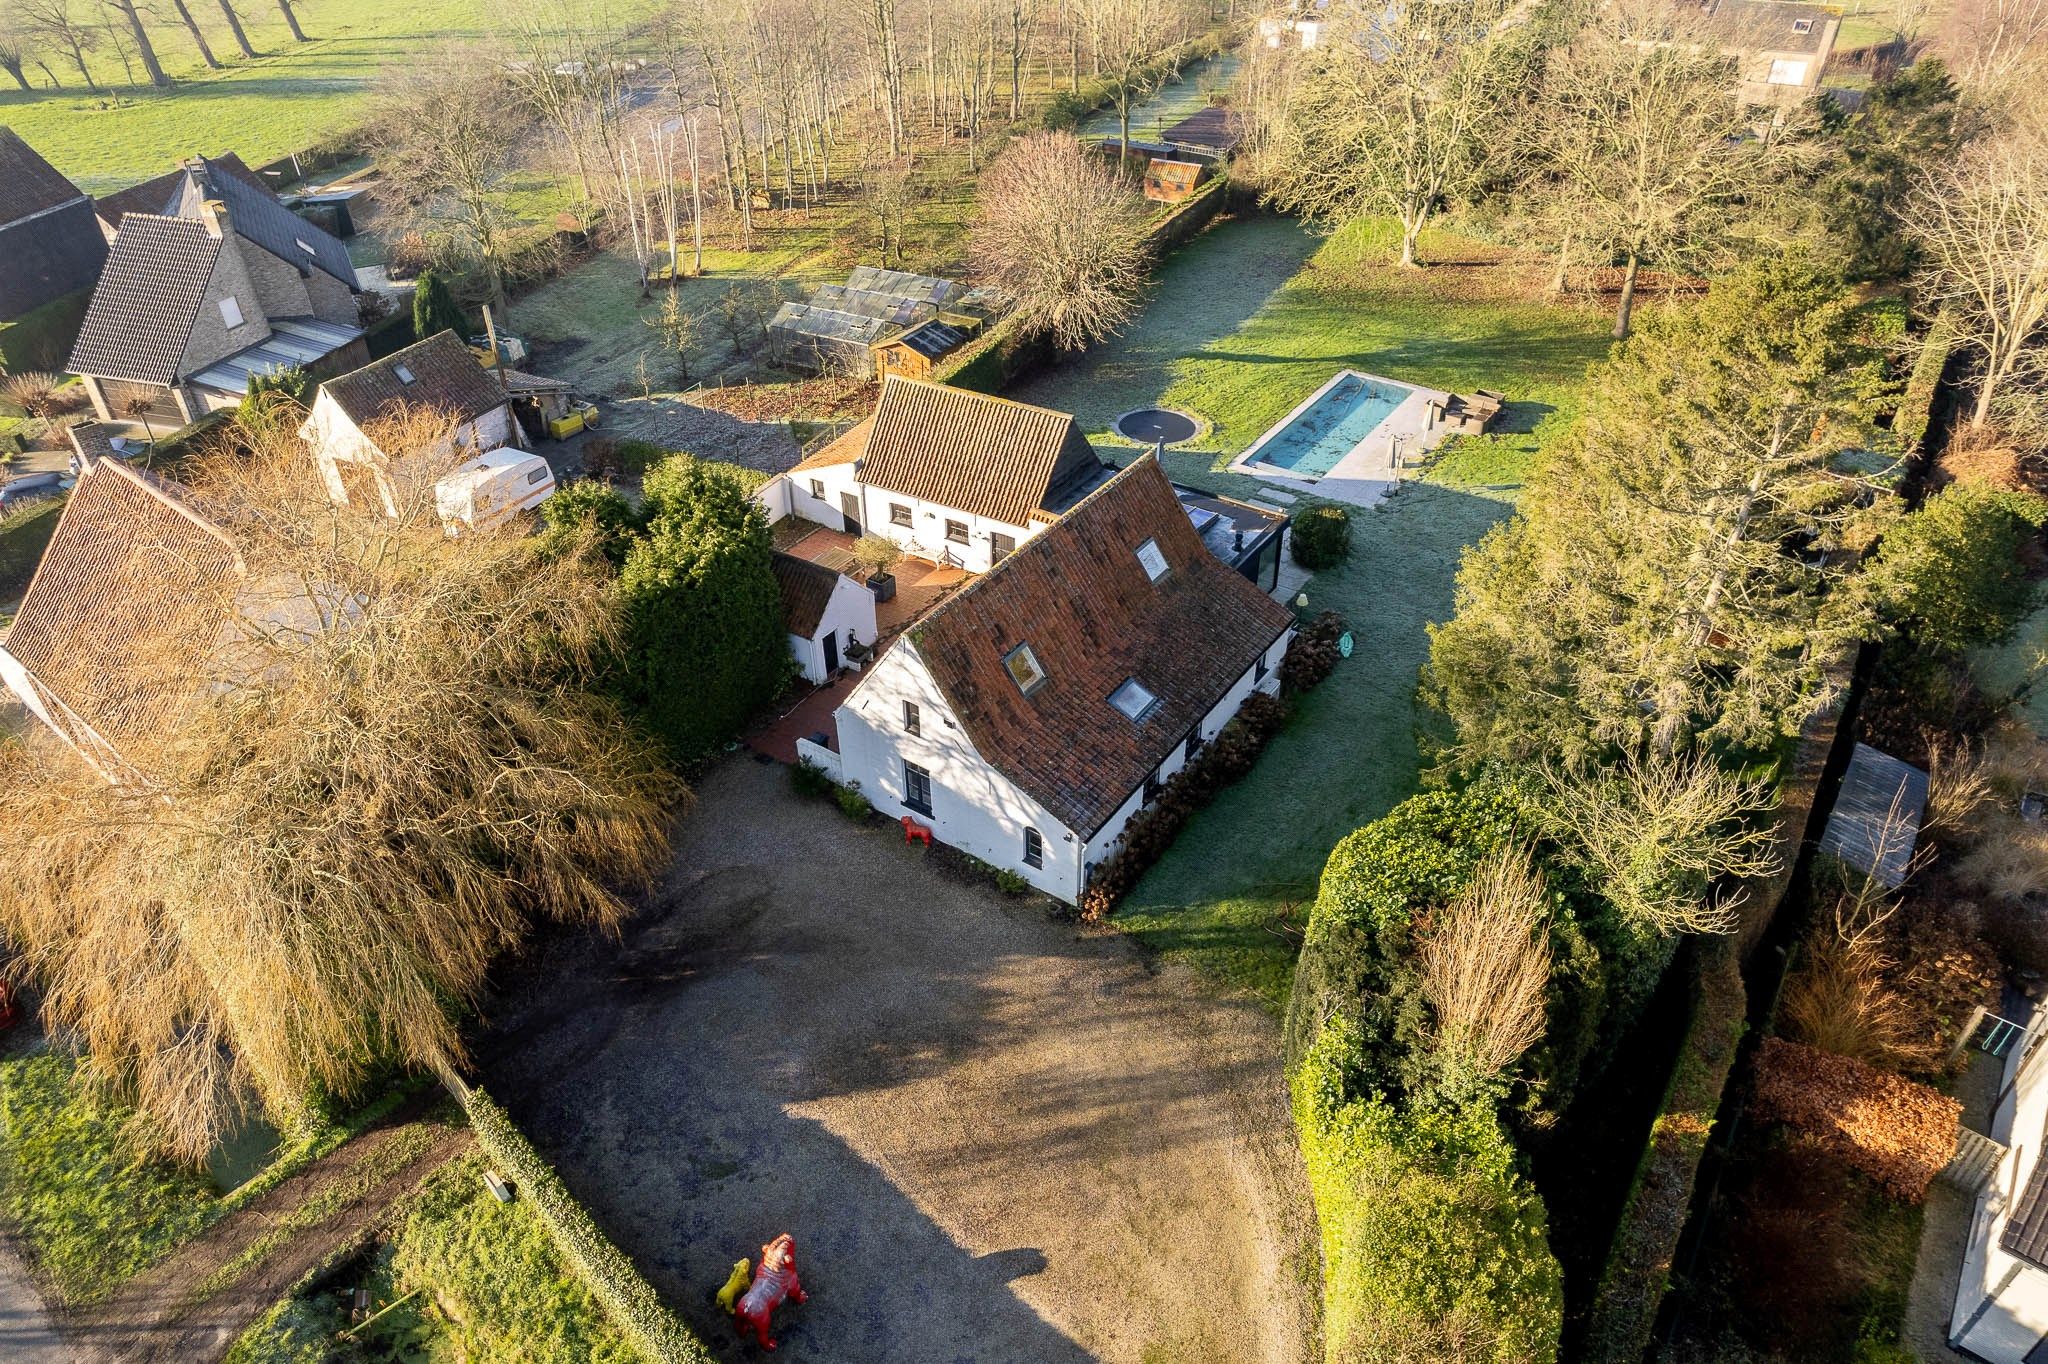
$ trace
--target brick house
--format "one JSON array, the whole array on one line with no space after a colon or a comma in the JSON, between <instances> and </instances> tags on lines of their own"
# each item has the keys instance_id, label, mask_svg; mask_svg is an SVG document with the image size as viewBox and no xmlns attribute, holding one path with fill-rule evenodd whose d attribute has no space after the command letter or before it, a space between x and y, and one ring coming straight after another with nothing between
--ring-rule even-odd
<instances>
[{"instance_id":1,"label":"brick house","mask_svg":"<svg viewBox=\"0 0 2048 1364\"><path fill-rule=\"evenodd\" d=\"M254 376L296 366L316 379L358 367L368 359L358 315L354 269L341 242L293 214L267 191L201 158L190 171L194 200L182 200L177 215L127 213L122 217L68 367L82 376L99 418L113 421L136 398L166 405L185 421L241 402Z\"/></svg>"}]
</instances>

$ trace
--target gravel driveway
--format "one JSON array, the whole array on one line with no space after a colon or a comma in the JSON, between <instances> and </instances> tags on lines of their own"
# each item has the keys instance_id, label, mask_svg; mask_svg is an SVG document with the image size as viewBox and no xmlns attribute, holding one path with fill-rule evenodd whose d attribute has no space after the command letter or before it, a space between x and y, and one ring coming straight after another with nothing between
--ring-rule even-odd
<instances>
[{"instance_id":1,"label":"gravel driveway","mask_svg":"<svg viewBox=\"0 0 2048 1364\"><path fill-rule=\"evenodd\" d=\"M782 1312L780 1359L845 1363L952 1364L961 1361L1295 1364L1313 1354L1314 1224L1285 1106L1276 1027L1253 1007L1215 1001L1178 973L1153 974L1121 938L1050 921L1039 908L942 877L889 831L852 826L830 804L794 798L782 769L734 758L709 775L681 832L675 870L618 943L561 934L507 982L497 1036L483 1047L483 1075L604 1225L724 1359L746 1358L709 1297L732 1263L784 1229L794 1234L810 1304Z\"/></svg>"}]
</instances>

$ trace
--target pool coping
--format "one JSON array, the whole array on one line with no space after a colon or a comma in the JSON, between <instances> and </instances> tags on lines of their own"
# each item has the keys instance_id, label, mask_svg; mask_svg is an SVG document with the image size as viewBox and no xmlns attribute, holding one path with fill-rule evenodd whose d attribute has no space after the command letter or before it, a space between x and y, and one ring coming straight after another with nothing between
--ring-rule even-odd
<instances>
[{"instance_id":1,"label":"pool coping","mask_svg":"<svg viewBox=\"0 0 2048 1364\"><path fill-rule=\"evenodd\" d=\"M1392 440L1380 434L1406 414L1401 437L1408 455L1417 455L1435 448L1452 434L1447 428L1430 428L1425 415L1431 401L1449 403L1450 392L1345 366L1266 430L1256 441L1226 466L1228 471L1255 477L1297 491L1367 505L1377 503L1400 477L1400 467L1382 458L1367 458L1367 447L1374 447L1374 455ZM1259 451L1348 376L1407 389L1409 394L1360 440L1321 475L1306 475L1256 459Z\"/></svg>"}]
</instances>

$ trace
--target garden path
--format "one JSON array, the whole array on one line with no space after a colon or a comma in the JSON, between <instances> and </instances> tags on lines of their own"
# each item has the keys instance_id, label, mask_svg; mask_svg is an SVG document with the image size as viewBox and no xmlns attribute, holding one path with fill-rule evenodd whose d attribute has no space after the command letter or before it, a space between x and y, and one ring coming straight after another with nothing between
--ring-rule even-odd
<instances>
[{"instance_id":1,"label":"garden path","mask_svg":"<svg viewBox=\"0 0 2048 1364\"><path fill-rule=\"evenodd\" d=\"M1049 919L1042 905L959 880L889 826L849 824L832 803L795 797L781 767L733 757L703 779L670 875L618 942L564 932L540 948L506 987L498 1039L480 1047L483 1077L611 1236L723 1359L740 1355L711 1297L733 1262L784 1230L793 1233L810 1304L783 1310L779 1359L894 1364L1230 1361L1294 1364L1313 1355L1314 1224L1288 1114L1276 1028L1251 1005L1208 998L1180 968L1157 972L1120 936Z\"/></svg>"}]
</instances>

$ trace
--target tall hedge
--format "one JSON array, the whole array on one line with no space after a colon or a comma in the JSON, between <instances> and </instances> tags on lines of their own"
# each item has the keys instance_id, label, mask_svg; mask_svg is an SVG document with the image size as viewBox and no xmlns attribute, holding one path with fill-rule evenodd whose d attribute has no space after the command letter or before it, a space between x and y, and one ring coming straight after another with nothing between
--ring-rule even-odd
<instances>
[{"instance_id":1,"label":"tall hedge","mask_svg":"<svg viewBox=\"0 0 2048 1364\"><path fill-rule=\"evenodd\" d=\"M1556 1359L1562 1318L1562 1273L1546 1242L1546 1214L1539 1196L1517 1170L1514 1147L1488 1103L1399 1109L1376 1094L1356 1092L1357 1025L1340 1015L1325 1025L1292 1076L1292 1100L1322 1233L1326 1280L1324 1324L1328 1364L1538 1364Z\"/></svg>"},{"instance_id":2,"label":"tall hedge","mask_svg":"<svg viewBox=\"0 0 2048 1364\"><path fill-rule=\"evenodd\" d=\"M765 514L732 479L688 456L673 456L648 472L644 495L645 530L626 550L618 582L624 637L621 684L627 698L681 764L702 760L737 735L752 716L784 688L794 669L782 622L778 584L772 569L772 542Z\"/></svg>"}]
</instances>

